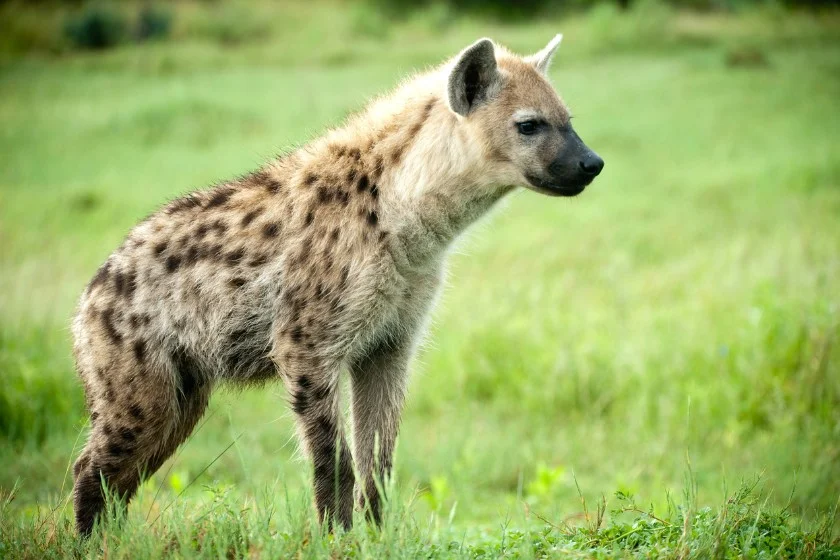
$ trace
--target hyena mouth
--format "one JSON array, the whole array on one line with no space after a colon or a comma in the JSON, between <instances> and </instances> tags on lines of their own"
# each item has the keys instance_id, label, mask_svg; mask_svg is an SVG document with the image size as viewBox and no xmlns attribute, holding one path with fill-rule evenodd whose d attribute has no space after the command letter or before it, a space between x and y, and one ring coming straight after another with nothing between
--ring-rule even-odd
<instances>
[{"instance_id":1,"label":"hyena mouth","mask_svg":"<svg viewBox=\"0 0 840 560\"><path fill-rule=\"evenodd\" d=\"M526 178L533 187L539 192L553 196L573 197L578 195L584 191L586 187L591 183L593 178L586 178L580 179L574 182L567 183L562 185L528 174Z\"/></svg>"}]
</instances>

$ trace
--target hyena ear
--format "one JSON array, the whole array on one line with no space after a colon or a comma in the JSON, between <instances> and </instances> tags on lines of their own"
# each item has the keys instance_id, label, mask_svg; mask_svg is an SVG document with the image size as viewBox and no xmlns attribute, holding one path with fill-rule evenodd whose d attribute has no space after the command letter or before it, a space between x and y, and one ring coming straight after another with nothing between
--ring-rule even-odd
<instances>
[{"instance_id":1,"label":"hyena ear","mask_svg":"<svg viewBox=\"0 0 840 560\"><path fill-rule=\"evenodd\" d=\"M493 42L489 39L483 38L463 50L457 57L448 77L448 94L449 104L452 110L459 115L466 116L484 101L490 98L494 92L499 82L499 76Z\"/></svg>"},{"instance_id":2,"label":"hyena ear","mask_svg":"<svg viewBox=\"0 0 840 560\"><path fill-rule=\"evenodd\" d=\"M547 74L549 68L554 55L562 40L562 34L557 34L543 49L533 55L526 57L526 61L534 66L536 70L545 75Z\"/></svg>"}]
</instances>

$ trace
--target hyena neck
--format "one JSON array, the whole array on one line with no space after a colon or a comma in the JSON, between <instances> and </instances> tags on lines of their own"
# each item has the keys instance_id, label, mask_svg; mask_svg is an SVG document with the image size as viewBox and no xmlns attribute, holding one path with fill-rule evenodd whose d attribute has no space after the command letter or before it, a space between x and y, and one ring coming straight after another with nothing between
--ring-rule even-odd
<instances>
[{"instance_id":1,"label":"hyena neck","mask_svg":"<svg viewBox=\"0 0 840 560\"><path fill-rule=\"evenodd\" d=\"M378 220L383 229L399 240L409 264L421 268L442 257L455 239L472 223L483 215L512 188L492 184L484 177L487 158L480 143L473 139L449 107L441 92L447 91L437 75L432 74L419 77L400 88L391 96L376 102L346 124L300 150L288 162L302 173L310 175L331 175L352 182L364 181L358 189L348 186L354 191L377 190Z\"/></svg>"},{"instance_id":2,"label":"hyena neck","mask_svg":"<svg viewBox=\"0 0 840 560\"><path fill-rule=\"evenodd\" d=\"M384 162L380 185L381 194L380 211L384 222L402 242L411 261L417 264L442 256L461 233L492 208L494 204L511 191L512 187L493 185L481 175L487 159L480 144L474 141L460 128L458 119L441 96L430 92L425 95L413 96L376 128L386 131L375 147L384 153L377 154ZM393 153L399 153L396 162Z\"/></svg>"}]
</instances>

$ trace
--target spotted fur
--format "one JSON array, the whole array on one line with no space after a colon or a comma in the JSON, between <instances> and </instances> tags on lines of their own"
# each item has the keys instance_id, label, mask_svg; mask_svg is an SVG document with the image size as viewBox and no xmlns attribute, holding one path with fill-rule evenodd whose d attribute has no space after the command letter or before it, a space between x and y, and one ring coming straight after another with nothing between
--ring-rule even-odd
<instances>
[{"instance_id":1,"label":"spotted fur","mask_svg":"<svg viewBox=\"0 0 840 560\"><path fill-rule=\"evenodd\" d=\"M568 112L542 74L554 49L527 60L513 55L484 39L434 71L414 78L340 127L251 174L175 200L136 226L97 272L83 294L73 324L77 368L84 384L91 416L91 435L74 468L77 530L88 535L104 505L101 482L128 500L144 476L154 473L189 435L206 408L212 389L224 382L250 384L282 378L298 424L302 448L312 457L315 503L322 519L349 527L355 501L377 522L382 508L376 482L389 475L407 381L407 368L441 284L447 251L462 231L518 185L545 190L526 181L529 170L546 166L550 153L563 145L555 138L524 146L511 121L522 108L539 113L558 127L568 127ZM349 372L352 390L353 452L341 426L338 385L341 372ZM362 478L354 498L354 471Z\"/></svg>"}]
</instances>

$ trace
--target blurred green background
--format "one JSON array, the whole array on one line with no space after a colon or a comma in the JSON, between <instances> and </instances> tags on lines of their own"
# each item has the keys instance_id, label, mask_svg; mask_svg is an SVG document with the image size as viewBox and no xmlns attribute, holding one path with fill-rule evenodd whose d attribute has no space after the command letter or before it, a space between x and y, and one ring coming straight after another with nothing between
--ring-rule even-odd
<instances>
[{"instance_id":1,"label":"blurred green background","mask_svg":"<svg viewBox=\"0 0 840 560\"><path fill-rule=\"evenodd\" d=\"M416 362L396 463L399 485L416 493L410 507L419 518L439 516L466 532L521 519L526 508L550 519L568 520L581 510L579 491L591 500L625 490L656 506L681 489L690 463L701 504L719 501L726 487L761 474L772 503L785 504L808 521L826 514L840 499L840 13L835 2L771 2L738 0L481 2L474 0L412 4L395 1L252 2L0 2L0 491L16 493L7 511L23 519L58 506L68 519L69 466L84 440L87 417L71 358L69 324L76 299L93 273L134 223L177 195L254 169L269 158L313 138L413 72L442 61L479 37L488 36L522 54L537 51L558 31L565 34L550 77L574 113L579 134L607 161L603 175L576 200L557 200L522 191L465 237L452 260L450 281L426 345ZM201 502L203 483L229 485L242 501L266 489L278 503L308 491L309 468L296 455L292 423L281 384L258 391L218 393L199 431L143 489L138 500L153 509L169 502L198 474L202 477L179 500Z\"/></svg>"}]
</instances>

